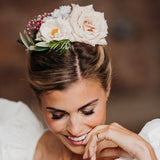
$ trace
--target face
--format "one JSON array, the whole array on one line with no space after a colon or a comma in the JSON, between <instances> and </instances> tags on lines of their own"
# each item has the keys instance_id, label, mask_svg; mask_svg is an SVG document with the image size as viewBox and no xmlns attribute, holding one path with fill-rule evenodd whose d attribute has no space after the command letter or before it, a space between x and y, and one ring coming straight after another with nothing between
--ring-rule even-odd
<instances>
[{"instance_id":1,"label":"face","mask_svg":"<svg viewBox=\"0 0 160 160\"><path fill-rule=\"evenodd\" d=\"M109 91L106 91L102 88L100 83L94 80L88 79L82 79L72 84L68 89L60 91L58 90L50 91L42 94L41 99L41 108L45 118L47 124L50 129L61 142L70 150L74 153L79 154L83 154L85 146L81 144L86 136L92 129L98 125L101 125L105 123L106 115L106 102L108 97Z\"/></svg>"}]
</instances>

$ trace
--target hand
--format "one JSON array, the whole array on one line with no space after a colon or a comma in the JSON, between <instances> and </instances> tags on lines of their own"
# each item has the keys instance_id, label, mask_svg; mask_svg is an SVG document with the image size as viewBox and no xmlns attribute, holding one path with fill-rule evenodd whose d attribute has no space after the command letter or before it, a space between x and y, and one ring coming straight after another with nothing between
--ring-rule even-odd
<instances>
[{"instance_id":1,"label":"hand","mask_svg":"<svg viewBox=\"0 0 160 160\"><path fill-rule=\"evenodd\" d=\"M116 123L113 123L109 125L101 125L94 128L87 136L83 143L83 144L87 144L86 145L85 151L83 157L84 159L91 158L91 160L95 160L96 158L96 154L97 152L97 157L116 158L122 157L127 158L136 158L139 160L145 160L143 159L152 160L157 160L157 159L153 150L150 144L146 142L143 138L136 134L128 130ZM101 142L104 142L101 145L100 149L98 149Z\"/></svg>"}]
</instances>

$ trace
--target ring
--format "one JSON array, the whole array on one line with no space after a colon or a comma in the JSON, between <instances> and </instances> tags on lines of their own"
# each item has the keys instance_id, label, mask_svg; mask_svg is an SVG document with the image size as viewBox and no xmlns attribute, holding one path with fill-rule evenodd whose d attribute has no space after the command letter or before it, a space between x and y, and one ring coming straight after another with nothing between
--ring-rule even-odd
<instances>
[{"instance_id":1,"label":"ring","mask_svg":"<svg viewBox=\"0 0 160 160\"><path fill-rule=\"evenodd\" d=\"M99 133L98 132L97 136L97 140L99 140L99 135L98 137Z\"/></svg>"}]
</instances>

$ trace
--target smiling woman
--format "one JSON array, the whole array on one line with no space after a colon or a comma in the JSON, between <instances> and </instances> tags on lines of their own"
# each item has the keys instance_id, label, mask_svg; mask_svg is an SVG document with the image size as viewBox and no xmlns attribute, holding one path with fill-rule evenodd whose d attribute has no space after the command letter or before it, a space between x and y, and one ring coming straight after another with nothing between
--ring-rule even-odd
<instances>
[{"instance_id":1,"label":"smiling woman","mask_svg":"<svg viewBox=\"0 0 160 160\"><path fill-rule=\"evenodd\" d=\"M25 36L21 33L19 42L23 44L27 47L29 53L28 64L28 77L30 85L35 92L42 112L48 128L45 131L38 121L25 105L21 104L18 110L22 110L22 112L17 111L13 112L11 109L5 110L3 105L12 105L13 103L2 99L0 107L4 110L1 113L3 117L3 130L7 131L11 128L16 127L15 132L9 135L4 132L0 138L0 158L3 160L21 160L25 159L42 160L61 160L100 159L113 160L117 158L133 159L144 160L156 160L160 155L159 151L160 143L154 143L160 139L159 133L160 131L160 122L158 119L152 122L141 131L141 136L130 131L115 122L109 125L105 125L107 108L106 106L111 88L111 76L112 70L110 57L105 48L106 42L105 38L107 34L107 24L103 13L95 12L92 5L81 7L78 5L72 5L72 11L70 6L63 6L51 13L40 16L28 22L25 32ZM7 114L12 117L9 121L5 121L4 118ZM18 143L11 143L16 134L17 136L16 140ZM6 136L5 140L2 138L4 134ZM152 133L148 132L151 127ZM33 140L31 145L29 140ZM33 118L34 120L29 123Z\"/></svg>"},{"instance_id":2,"label":"smiling woman","mask_svg":"<svg viewBox=\"0 0 160 160\"><path fill-rule=\"evenodd\" d=\"M68 89L60 91L49 91L49 93L45 93L41 95L41 108L49 128L54 134L56 136L73 152L79 154L83 154L85 147L82 143L86 136L93 128L97 126L105 123L106 115L106 101L108 94L100 85L99 81L94 80L82 79L72 84ZM49 105L51 107L45 107Z\"/></svg>"}]
</instances>

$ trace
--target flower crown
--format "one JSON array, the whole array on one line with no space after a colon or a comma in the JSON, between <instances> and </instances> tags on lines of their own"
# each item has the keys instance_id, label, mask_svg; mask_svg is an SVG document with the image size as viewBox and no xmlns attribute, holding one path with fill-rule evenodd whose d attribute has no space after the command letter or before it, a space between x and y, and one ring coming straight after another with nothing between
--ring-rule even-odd
<instances>
[{"instance_id":1,"label":"flower crown","mask_svg":"<svg viewBox=\"0 0 160 160\"><path fill-rule=\"evenodd\" d=\"M71 6L62 6L58 9L55 9L53 12L49 13L44 13L43 15L39 15L35 18L29 21L24 32L24 34L20 33L20 38L19 42L26 46L29 51L43 51L47 50L49 51L54 50L59 53L62 54L67 50L71 48L71 42L76 42L74 41L83 42L94 46L97 44L102 45L106 45L107 43L105 39L108 33L107 28L108 30L108 27L106 21L104 17L104 13L97 12L93 9L93 5L83 6L83 7L78 5L72 4L72 8L71 10Z\"/></svg>"}]
</instances>

